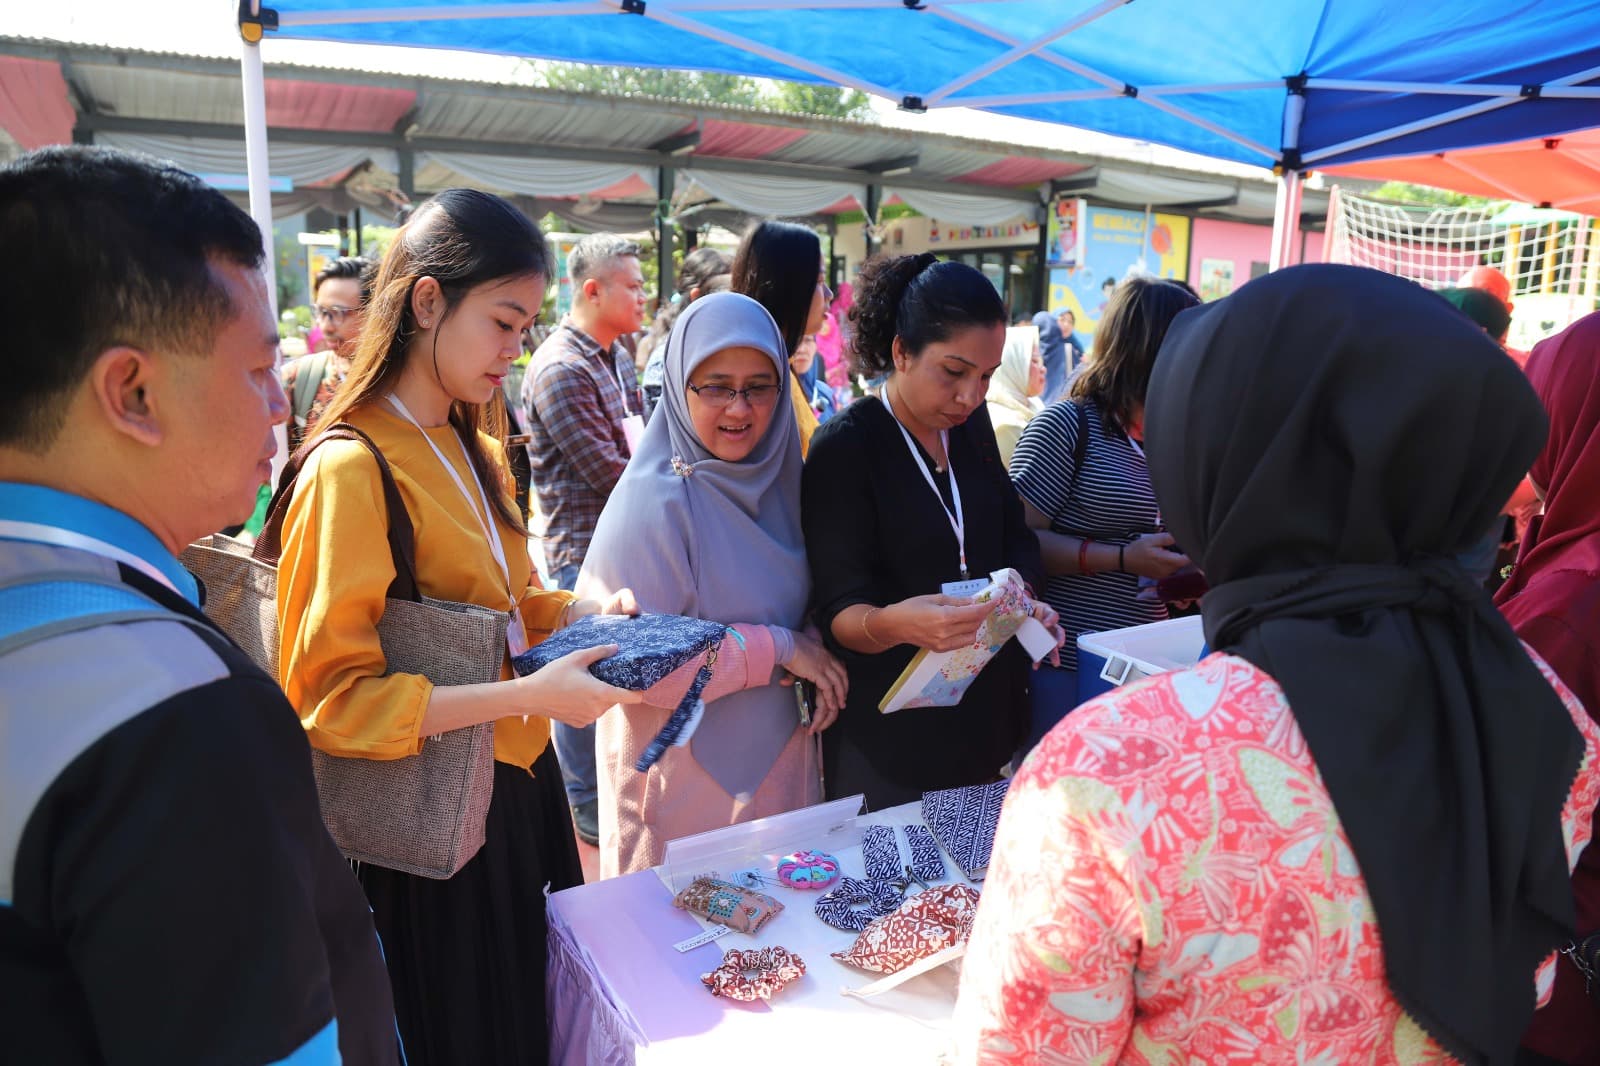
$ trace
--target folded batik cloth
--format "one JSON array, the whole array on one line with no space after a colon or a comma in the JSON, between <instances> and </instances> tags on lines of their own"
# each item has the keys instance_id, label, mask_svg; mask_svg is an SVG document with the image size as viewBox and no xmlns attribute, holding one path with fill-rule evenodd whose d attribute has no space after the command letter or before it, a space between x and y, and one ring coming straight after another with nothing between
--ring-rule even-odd
<instances>
[{"instance_id":1,"label":"folded batik cloth","mask_svg":"<svg viewBox=\"0 0 1600 1066\"><path fill-rule=\"evenodd\" d=\"M738 932L753 934L784 909L784 905L773 897L709 877L697 879L674 897L674 906L698 915L709 922L726 926Z\"/></svg>"},{"instance_id":2,"label":"folded batik cloth","mask_svg":"<svg viewBox=\"0 0 1600 1066\"><path fill-rule=\"evenodd\" d=\"M907 899L896 911L868 923L849 949L832 954L835 959L863 969L885 974L897 973L916 962L963 942L970 936L979 898L979 892L967 885L942 885Z\"/></svg>"},{"instance_id":3,"label":"folded batik cloth","mask_svg":"<svg viewBox=\"0 0 1600 1066\"><path fill-rule=\"evenodd\" d=\"M1010 780L1002 780L992 784L924 793L922 800L922 818L946 852L969 879L980 880L989 864L1001 810Z\"/></svg>"},{"instance_id":4,"label":"folded batik cloth","mask_svg":"<svg viewBox=\"0 0 1600 1066\"><path fill-rule=\"evenodd\" d=\"M746 642L741 638L730 639L730 626L677 615L591 615L555 632L540 644L513 659L513 668L520 677L529 674L570 653L615 643L620 649L616 654L589 666L591 675L615 687L647 694L647 703L674 708L665 726L636 761L637 771L648 770L703 712L703 699L715 673L725 641L742 650ZM664 705L656 686L673 689L674 700ZM686 678L687 686L676 691Z\"/></svg>"}]
</instances>

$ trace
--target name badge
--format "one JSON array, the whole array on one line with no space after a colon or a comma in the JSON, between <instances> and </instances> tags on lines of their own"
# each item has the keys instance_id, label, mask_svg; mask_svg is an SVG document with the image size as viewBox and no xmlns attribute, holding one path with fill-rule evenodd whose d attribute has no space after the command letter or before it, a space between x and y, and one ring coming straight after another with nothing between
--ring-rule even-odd
<instances>
[{"instance_id":1,"label":"name badge","mask_svg":"<svg viewBox=\"0 0 1600 1066\"><path fill-rule=\"evenodd\" d=\"M519 610L513 610L507 628L507 645L510 655L514 658L523 654L529 650L529 644Z\"/></svg>"},{"instance_id":2,"label":"name badge","mask_svg":"<svg viewBox=\"0 0 1600 1066\"><path fill-rule=\"evenodd\" d=\"M990 585L990 580L986 578L943 583L940 590L945 595L955 597L972 597Z\"/></svg>"},{"instance_id":3,"label":"name badge","mask_svg":"<svg viewBox=\"0 0 1600 1066\"><path fill-rule=\"evenodd\" d=\"M631 455L637 453L639 444L643 434L645 426L644 419L639 415L627 415L622 420L621 427Z\"/></svg>"}]
</instances>

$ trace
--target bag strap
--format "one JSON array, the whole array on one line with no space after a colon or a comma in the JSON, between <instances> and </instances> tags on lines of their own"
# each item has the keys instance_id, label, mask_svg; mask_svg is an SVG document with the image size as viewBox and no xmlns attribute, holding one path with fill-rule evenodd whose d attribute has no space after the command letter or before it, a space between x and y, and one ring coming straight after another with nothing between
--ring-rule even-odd
<instances>
[{"instance_id":1,"label":"bag strap","mask_svg":"<svg viewBox=\"0 0 1600 1066\"><path fill-rule=\"evenodd\" d=\"M386 594L387 598L421 602L416 576L414 527L389 464L376 444L367 434L349 423L341 422L328 427L294 453L287 462L268 508L267 517L251 554L258 560L276 566L280 560L282 527L297 478L311 453L329 440L346 440L358 442L370 452L378 466L387 515L387 539L396 574Z\"/></svg>"},{"instance_id":2,"label":"bag strap","mask_svg":"<svg viewBox=\"0 0 1600 1066\"><path fill-rule=\"evenodd\" d=\"M1086 458L1089 432L1089 419L1087 408L1076 400L1068 400L1072 411L1075 432L1074 459L1066 498L1069 502L1074 494L1080 471Z\"/></svg>"},{"instance_id":3,"label":"bag strap","mask_svg":"<svg viewBox=\"0 0 1600 1066\"><path fill-rule=\"evenodd\" d=\"M303 428L308 424L310 410L326 376L330 360L328 351L324 350L304 357L304 361L296 369L293 397L293 413L298 425Z\"/></svg>"}]
</instances>

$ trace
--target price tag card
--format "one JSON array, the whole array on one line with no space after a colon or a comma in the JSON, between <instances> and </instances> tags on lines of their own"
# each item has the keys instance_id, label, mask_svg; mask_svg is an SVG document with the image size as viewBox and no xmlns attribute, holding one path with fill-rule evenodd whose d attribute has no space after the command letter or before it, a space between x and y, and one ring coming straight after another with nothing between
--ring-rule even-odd
<instances>
[{"instance_id":1,"label":"price tag card","mask_svg":"<svg viewBox=\"0 0 1600 1066\"><path fill-rule=\"evenodd\" d=\"M942 593L948 596L969 598L984 590L992 582L987 578L945 583L941 586Z\"/></svg>"},{"instance_id":2,"label":"price tag card","mask_svg":"<svg viewBox=\"0 0 1600 1066\"><path fill-rule=\"evenodd\" d=\"M733 931L728 927L719 925L710 928L686 940L677 943L672 946L677 952L683 953L716 940Z\"/></svg>"}]
</instances>

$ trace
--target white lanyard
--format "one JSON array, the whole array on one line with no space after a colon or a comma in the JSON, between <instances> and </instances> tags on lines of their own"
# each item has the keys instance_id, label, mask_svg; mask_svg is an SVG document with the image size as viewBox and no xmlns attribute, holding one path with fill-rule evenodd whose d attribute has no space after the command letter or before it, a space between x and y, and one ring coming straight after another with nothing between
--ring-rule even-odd
<instances>
[{"instance_id":1,"label":"white lanyard","mask_svg":"<svg viewBox=\"0 0 1600 1066\"><path fill-rule=\"evenodd\" d=\"M13 520L0 520L0 539L12 539L52 545L88 552L126 564L175 592L181 594L169 577L151 563L131 553L99 539L58 527L43 524Z\"/></svg>"},{"instance_id":2,"label":"white lanyard","mask_svg":"<svg viewBox=\"0 0 1600 1066\"><path fill-rule=\"evenodd\" d=\"M389 404L418 430L467 502L482 528L493 554L503 573L511 609L517 607L517 597L513 589L507 560L502 542L494 525L493 514L484 489L463 443L452 427L452 432L472 474L482 508L480 512L463 482L454 468L398 397L391 394L386 397Z\"/></svg>"},{"instance_id":3,"label":"white lanyard","mask_svg":"<svg viewBox=\"0 0 1600 1066\"><path fill-rule=\"evenodd\" d=\"M621 395L624 417L631 417L632 413L629 407L628 396L629 390L624 383L620 365L614 353L607 353L612 360L613 368Z\"/></svg>"},{"instance_id":4,"label":"white lanyard","mask_svg":"<svg viewBox=\"0 0 1600 1066\"><path fill-rule=\"evenodd\" d=\"M940 431L939 437L946 454L946 469L948 473L954 511L947 507L935 481L914 440L894 413L888 394L887 382L881 392L881 400L893 418L922 474L946 515L958 542L961 580L965 581L969 577L965 547L965 532L964 515L959 488L950 453L947 431Z\"/></svg>"}]
</instances>

